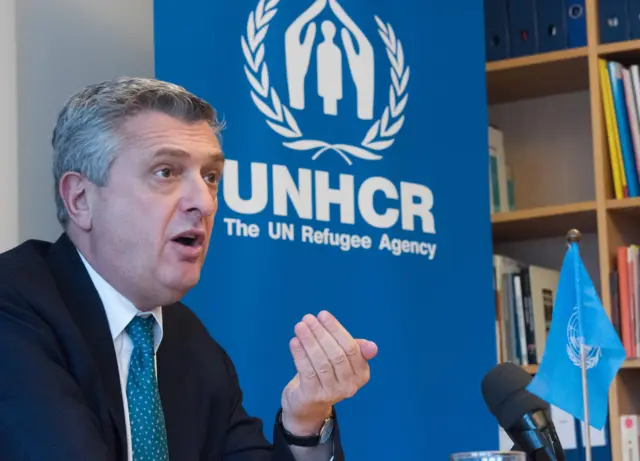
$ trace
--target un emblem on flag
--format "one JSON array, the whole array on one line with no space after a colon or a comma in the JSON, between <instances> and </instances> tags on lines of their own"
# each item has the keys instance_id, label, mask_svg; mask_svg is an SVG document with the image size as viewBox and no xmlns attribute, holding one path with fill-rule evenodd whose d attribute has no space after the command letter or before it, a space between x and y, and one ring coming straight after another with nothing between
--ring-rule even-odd
<instances>
[{"instance_id":1,"label":"un emblem on flag","mask_svg":"<svg viewBox=\"0 0 640 461\"><path fill-rule=\"evenodd\" d=\"M566 347L567 353L572 363L578 367L581 367L581 345L585 339L579 335L578 312L577 307L574 307L573 312L568 322L567 329L567 337L568 343ZM600 347L596 347L585 345L585 357L586 355L585 365L587 369L591 369L597 365L602 354Z\"/></svg>"},{"instance_id":2,"label":"un emblem on flag","mask_svg":"<svg viewBox=\"0 0 640 461\"><path fill-rule=\"evenodd\" d=\"M379 160L383 158L381 153L393 144L404 123L404 113L408 100L408 86L410 70L406 64L402 45L391 25L374 16L378 32L390 64L391 82L388 93L388 103L379 116L374 116L374 47L356 23L346 12L337 0L316 0L288 26L284 36L289 107L285 105L271 83L266 59L265 40L269 26L276 14L279 0L259 0L255 9L249 14L246 33L240 40L246 64L244 70L251 89L250 94L256 107L266 118L266 123L276 133L286 139L282 145L297 151L313 151L312 160L316 159L325 152L335 152L351 166L353 157L365 160ZM343 98L343 74L349 71L357 96L357 118L366 121L371 120L371 124L359 143L340 142L332 143L306 136L290 109L303 110L305 106L305 84L311 57L315 53L317 63L317 97L321 98L324 116L336 116L338 112L338 102ZM336 20L325 19L316 24L316 18L329 7ZM348 66L342 67L342 55L346 55ZM315 46L316 37L320 42Z\"/></svg>"}]
</instances>

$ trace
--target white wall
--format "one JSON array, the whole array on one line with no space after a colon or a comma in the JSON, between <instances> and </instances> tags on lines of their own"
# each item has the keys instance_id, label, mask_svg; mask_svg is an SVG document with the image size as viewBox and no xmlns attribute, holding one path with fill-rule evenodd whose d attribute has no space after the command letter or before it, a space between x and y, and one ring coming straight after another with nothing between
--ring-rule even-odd
<instances>
[{"instance_id":1,"label":"white wall","mask_svg":"<svg viewBox=\"0 0 640 461\"><path fill-rule=\"evenodd\" d=\"M17 110L16 63L15 5L15 0L1 0L0 5L0 253L18 243L18 186L17 171L18 167L17 152L17 133L16 114Z\"/></svg>"},{"instance_id":2,"label":"white wall","mask_svg":"<svg viewBox=\"0 0 640 461\"><path fill-rule=\"evenodd\" d=\"M589 93L585 91L492 106L489 110L489 120L500 127L504 132L505 148L507 158L513 167L516 201L519 208L525 208L595 200L595 186L591 129L591 117Z\"/></svg>"},{"instance_id":3,"label":"white wall","mask_svg":"<svg viewBox=\"0 0 640 461\"><path fill-rule=\"evenodd\" d=\"M506 156L513 168L516 202L517 208L525 208L595 200L595 187L589 99L588 91L491 106L489 110L489 120L504 130ZM566 248L566 239L562 236L557 238L537 239L529 241L497 244L493 252L513 257L527 263L560 269ZM584 234L580 246L583 260L597 290L600 291L600 277L598 257L597 234Z\"/></svg>"},{"instance_id":4,"label":"white wall","mask_svg":"<svg viewBox=\"0 0 640 461\"><path fill-rule=\"evenodd\" d=\"M58 111L70 95L87 84L123 75L154 76L153 23L153 0L10 0L8 4L15 5L15 14L5 14L7 0L0 0L0 50L5 46L4 34L15 28L16 43L15 66L4 67L3 51L0 51L0 74L7 73L17 76L17 108L6 108L4 91L15 96L15 89L1 87L0 94L3 103L0 110L0 130L16 129L4 123L4 119L17 119L17 163L14 155L8 154L10 167L5 174L17 181L17 197L4 198L4 192L0 197L0 216L10 216L12 221L8 227L13 233L4 237L0 229L0 246L31 238L51 240L56 239L61 230L55 218L50 142ZM2 144L3 166L7 151L15 151L15 147ZM11 142L12 136L0 136L0 143ZM15 17L15 24L3 25L7 17ZM3 179L0 186L7 188Z\"/></svg>"}]
</instances>

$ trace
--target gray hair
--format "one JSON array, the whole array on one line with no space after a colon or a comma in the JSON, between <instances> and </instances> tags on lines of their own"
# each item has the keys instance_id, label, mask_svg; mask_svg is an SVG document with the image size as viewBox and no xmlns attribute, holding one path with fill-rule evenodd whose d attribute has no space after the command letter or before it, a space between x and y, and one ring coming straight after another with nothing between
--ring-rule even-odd
<instances>
[{"instance_id":1,"label":"gray hair","mask_svg":"<svg viewBox=\"0 0 640 461\"><path fill-rule=\"evenodd\" d=\"M122 136L117 133L118 128L131 116L147 110L155 110L188 122L207 121L217 136L222 128L222 124L217 121L215 110L205 101L178 85L154 79L124 77L117 79L100 82L89 86L73 95L61 110L52 136L53 158L53 171L58 222L65 226L69 218L68 213L58 189L60 179L66 172L73 171L85 176L99 187L107 184L109 168L116 156Z\"/></svg>"}]
</instances>

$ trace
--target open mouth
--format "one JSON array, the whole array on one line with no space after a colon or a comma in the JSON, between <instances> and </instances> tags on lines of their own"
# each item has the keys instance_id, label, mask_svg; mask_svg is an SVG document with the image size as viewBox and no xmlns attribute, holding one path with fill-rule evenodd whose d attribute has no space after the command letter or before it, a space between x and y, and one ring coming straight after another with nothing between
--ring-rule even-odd
<instances>
[{"instance_id":1,"label":"open mouth","mask_svg":"<svg viewBox=\"0 0 640 461\"><path fill-rule=\"evenodd\" d=\"M187 247L198 247L202 245L204 241L204 236L199 233L184 233L172 239L172 241Z\"/></svg>"}]
</instances>

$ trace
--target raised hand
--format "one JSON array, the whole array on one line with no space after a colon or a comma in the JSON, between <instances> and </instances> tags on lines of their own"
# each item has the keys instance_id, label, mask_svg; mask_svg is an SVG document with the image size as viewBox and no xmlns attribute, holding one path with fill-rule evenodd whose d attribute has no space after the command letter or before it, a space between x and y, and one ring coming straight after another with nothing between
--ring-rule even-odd
<instances>
[{"instance_id":1,"label":"raised hand","mask_svg":"<svg viewBox=\"0 0 640 461\"><path fill-rule=\"evenodd\" d=\"M283 424L289 432L302 436L316 434L326 417L330 415L335 404L356 394L370 379L370 367L368 361L375 357L378 351L376 344L370 341L354 339L335 317L326 311L321 311L317 317L308 314L294 327L295 337L290 340L290 349L298 372L285 388L282 395Z\"/></svg>"}]
</instances>

